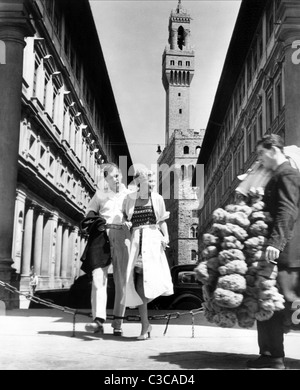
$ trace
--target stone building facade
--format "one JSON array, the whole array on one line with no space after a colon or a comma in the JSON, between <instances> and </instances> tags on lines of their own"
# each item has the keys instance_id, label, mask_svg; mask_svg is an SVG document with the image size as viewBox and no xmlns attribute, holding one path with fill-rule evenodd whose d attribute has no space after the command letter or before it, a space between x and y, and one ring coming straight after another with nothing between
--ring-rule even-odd
<instances>
[{"instance_id":1,"label":"stone building facade","mask_svg":"<svg viewBox=\"0 0 300 390\"><path fill-rule=\"evenodd\" d=\"M164 197L167 210L170 211L170 218L167 222L170 236L170 247L167 253L170 266L198 261L198 242L197 238L198 224L198 202L195 189L191 187L191 182L203 137L203 131L197 132L189 128L190 106L190 87L194 72L194 52L190 44L190 26L191 16L188 11L183 8L180 0L176 9L171 11L169 22L169 39L168 44L163 54L162 77L163 83L166 93L166 115L165 146L158 160L158 185L159 191Z\"/></svg>"},{"instance_id":2,"label":"stone building facade","mask_svg":"<svg viewBox=\"0 0 300 390\"><path fill-rule=\"evenodd\" d=\"M130 168L132 162L120 120L97 32L88 0L19 0L5 1L0 4L0 89L7 92L0 97L1 146L0 183L2 198L0 209L1 214L0 257L0 280L13 283L22 291L28 291L29 280L32 266L39 277L38 289L55 289L68 288L80 274L80 257L87 241L81 233L79 227L89 201L95 192L100 175L102 163L109 161L119 164L120 155ZM0 297L9 304L17 297L9 297L1 288ZM127 179L127 165L122 175Z\"/></svg>"},{"instance_id":3,"label":"stone building facade","mask_svg":"<svg viewBox=\"0 0 300 390\"><path fill-rule=\"evenodd\" d=\"M245 172L256 159L255 145L257 140L267 133L276 133L282 135L287 145L300 145L300 109L300 92L298 87L300 82L300 3L290 0L243 0L238 15L225 61L214 103L198 160L198 164L204 164L205 175L204 205L199 215L199 247L201 243L202 234L210 228L212 211L218 207L222 207L234 200L234 191L238 184L237 175Z\"/></svg>"}]
</instances>

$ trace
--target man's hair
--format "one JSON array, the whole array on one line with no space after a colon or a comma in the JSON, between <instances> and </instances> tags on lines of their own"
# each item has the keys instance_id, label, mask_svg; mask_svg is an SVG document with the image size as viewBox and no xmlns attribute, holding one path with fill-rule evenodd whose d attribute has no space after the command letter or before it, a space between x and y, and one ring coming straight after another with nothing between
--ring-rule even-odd
<instances>
[{"instance_id":1,"label":"man's hair","mask_svg":"<svg viewBox=\"0 0 300 390\"><path fill-rule=\"evenodd\" d=\"M256 146L261 146L266 149L270 149L273 147L278 147L283 153L284 147L284 142L283 138L279 135L275 134L270 134L266 135L259 140L257 142Z\"/></svg>"},{"instance_id":2,"label":"man's hair","mask_svg":"<svg viewBox=\"0 0 300 390\"><path fill-rule=\"evenodd\" d=\"M150 177L154 175L154 172L146 168L140 168L136 170L134 175L134 179L136 179L140 177L144 177L146 178Z\"/></svg>"},{"instance_id":3,"label":"man's hair","mask_svg":"<svg viewBox=\"0 0 300 390\"><path fill-rule=\"evenodd\" d=\"M103 165L102 167L104 178L108 177L106 176L115 169L117 169L119 173L120 177L121 176L121 172L118 166L114 163L109 162L104 164Z\"/></svg>"}]
</instances>

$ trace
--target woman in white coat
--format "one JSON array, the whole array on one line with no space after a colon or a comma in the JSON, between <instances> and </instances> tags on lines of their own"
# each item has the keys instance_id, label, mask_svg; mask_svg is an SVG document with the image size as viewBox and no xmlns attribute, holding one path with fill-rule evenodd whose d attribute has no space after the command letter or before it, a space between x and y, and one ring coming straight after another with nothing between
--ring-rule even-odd
<instances>
[{"instance_id":1,"label":"woman in white coat","mask_svg":"<svg viewBox=\"0 0 300 390\"><path fill-rule=\"evenodd\" d=\"M124 202L124 212L132 232L130 250L127 273L126 295L126 307L138 307L142 325L141 334L137 340L145 340L150 337L152 327L148 319L148 309L147 304L152 300L161 295L171 295L174 293L170 270L165 253L165 249L169 242L168 228L165 220L169 218L169 212L166 211L163 197L156 192L152 191L153 187L153 172L146 169L136 171L135 180L138 186L138 190L127 195Z\"/></svg>"}]
</instances>

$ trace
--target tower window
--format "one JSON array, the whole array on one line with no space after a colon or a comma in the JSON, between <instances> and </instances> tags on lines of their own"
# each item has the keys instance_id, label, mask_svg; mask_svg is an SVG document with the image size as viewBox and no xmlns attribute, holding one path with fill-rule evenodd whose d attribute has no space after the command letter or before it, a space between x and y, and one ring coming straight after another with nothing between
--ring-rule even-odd
<instances>
[{"instance_id":1,"label":"tower window","mask_svg":"<svg viewBox=\"0 0 300 390\"><path fill-rule=\"evenodd\" d=\"M182 109L179 109L179 114L182 114Z\"/></svg>"},{"instance_id":2,"label":"tower window","mask_svg":"<svg viewBox=\"0 0 300 390\"><path fill-rule=\"evenodd\" d=\"M181 96L181 93L178 93L178 96Z\"/></svg>"},{"instance_id":3,"label":"tower window","mask_svg":"<svg viewBox=\"0 0 300 390\"><path fill-rule=\"evenodd\" d=\"M175 61L173 60L171 60L170 63L170 65L175 65Z\"/></svg>"},{"instance_id":4,"label":"tower window","mask_svg":"<svg viewBox=\"0 0 300 390\"><path fill-rule=\"evenodd\" d=\"M177 43L180 50L182 50L184 45L185 45L184 36L184 30L182 26L181 25L178 29L178 39Z\"/></svg>"},{"instance_id":5,"label":"tower window","mask_svg":"<svg viewBox=\"0 0 300 390\"><path fill-rule=\"evenodd\" d=\"M185 153L183 154L189 154L189 147L188 146L184 146L183 152Z\"/></svg>"},{"instance_id":6,"label":"tower window","mask_svg":"<svg viewBox=\"0 0 300 390\"><path fill-rule=\"evenodd\" d=\"M178 61L178 66L182 66L182 61Z\"/></svg>"},{"instance_id":7,"label":"tower window","mask_svg":"<svg viewBox=\"0 0 300 390\"><path fill-rule=\"evenodd\" d=\"M186 61L186 66L190 66L190 61Z\"/></svg>"}]
</instances>

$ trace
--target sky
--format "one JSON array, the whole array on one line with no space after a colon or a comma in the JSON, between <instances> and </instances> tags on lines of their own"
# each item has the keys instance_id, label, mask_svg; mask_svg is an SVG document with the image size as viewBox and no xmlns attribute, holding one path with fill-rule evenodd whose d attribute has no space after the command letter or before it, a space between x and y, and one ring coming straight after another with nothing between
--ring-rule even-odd
<instances>
[{"instance_id":1,"label":"sky","mask_svg":"<svg viewBox=\"0 0 300 390\"><path fill-rule=\"evenodd\" d=\"M159 144L163 150L165 144L166 93L162 83L162 55L167 44L169 34L168 29L169 17L172 9L176 9L179 0L90 0L92 10L120 118L131 156L134 164L141 164L151 168L156 163L159 156L156 151ZM190 27L191 31L191 44L195 51L195 73L190 88L190 129L198 130L206 128L229 44L238 13L241 1L237 0L181 0L183 8L189 10L192 18Z\"/></svg>"}]
</instances>

